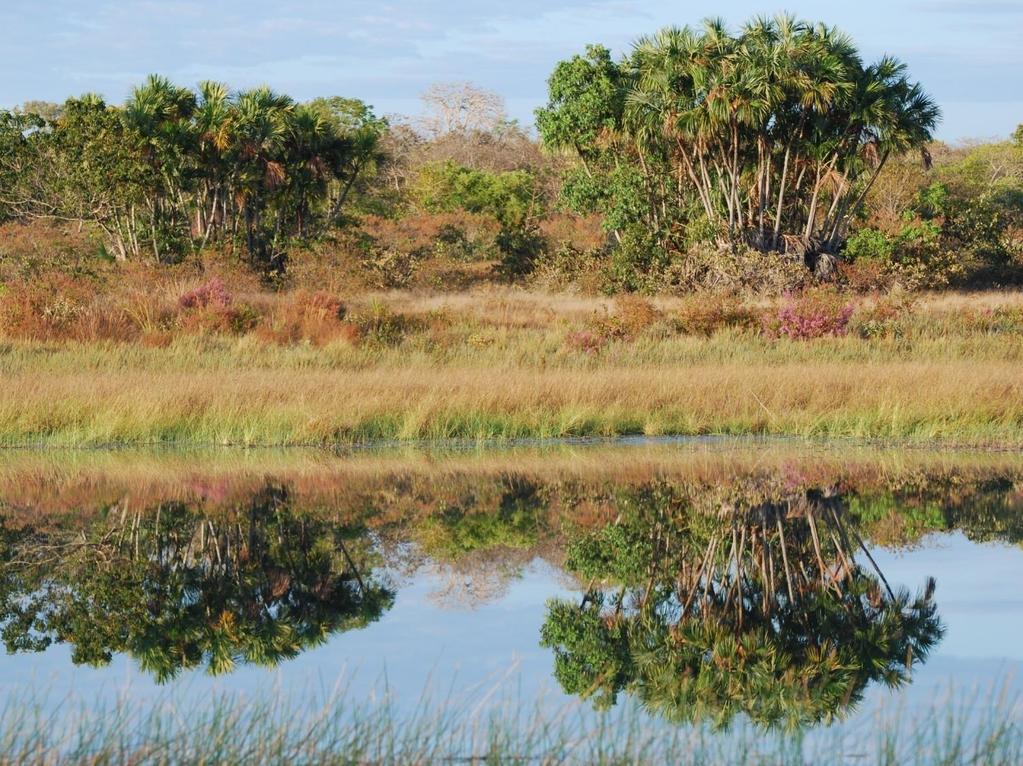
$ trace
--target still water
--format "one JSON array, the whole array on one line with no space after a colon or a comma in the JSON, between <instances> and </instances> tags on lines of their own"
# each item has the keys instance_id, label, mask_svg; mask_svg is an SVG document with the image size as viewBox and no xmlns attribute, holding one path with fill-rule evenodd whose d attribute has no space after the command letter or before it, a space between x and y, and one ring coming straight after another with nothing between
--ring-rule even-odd
<instances>
[{"instance_id":1,"label":"still water","mask_svg":"<svg viewBox=\"0 0 1023 766\"><path fill-rule=\"evenodd\" d=\"M410 710L430 699L472 699L475 708L513 697L552 714L578 702L595 711L635 704L655 724L862 731L880 716L932 707L943 698L987 703L1001 695L999 714L1019 715L1023 675L1023 458L1014 455L891 451L761 442L637 441L441 451L54 454L9 453L0 457L0 677L6 703L29 699L57 719L76 704L199 707L221 692L249 699L326 697L340 685L349 699L389 699Z\"/></svg>"}]
</instances>

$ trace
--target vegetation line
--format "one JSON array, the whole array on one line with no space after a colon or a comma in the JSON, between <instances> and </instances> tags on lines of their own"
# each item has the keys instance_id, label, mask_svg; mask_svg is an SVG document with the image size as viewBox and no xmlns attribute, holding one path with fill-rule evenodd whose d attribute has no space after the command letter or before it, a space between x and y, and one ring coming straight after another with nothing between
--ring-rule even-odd
<instances>
[{"instance_id":1,"label":"vegetation line","mask_svg":"<svg viewBox=\"0 0 1023 766\"><path fill-rule=\"evenodd\" d=\"M201 707L161 704L142 710L119 703L111 707L87 708L65 703L56 718L39 700L8 698L0 725L1 763L25 766L132 763L141 766L193 763L336 764L548 763L606 765L623 763L750 766L767 762L781 766L842 762L851 757L864 764L1011 766L1023 755L1023 739L1015 700L992 694L993 704L978 703L979 695L966 702L939 702L915 715L896 710L870 726L793 735L763 732L744 726L719 734L710 726L681 726L654 724L633 705L611 713L592 715L575 703L555 717L530 703L501 698L473 714L473 700L448 699L437 702L425 694L414 713L403 712L390 697L376 704L352 702L341 688L315 704L275 694L251 699L222 694Z\"/></svg>"}]
</instances>

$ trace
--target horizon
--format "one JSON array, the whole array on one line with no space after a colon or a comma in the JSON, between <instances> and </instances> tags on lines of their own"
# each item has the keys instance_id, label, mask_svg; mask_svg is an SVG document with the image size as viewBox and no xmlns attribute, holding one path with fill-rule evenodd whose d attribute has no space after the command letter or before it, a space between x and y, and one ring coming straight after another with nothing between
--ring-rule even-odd
<instances>
[{"instance_id":1,"label":"horizon","mask_svg":"<svg viewBox=\"0 0 1023 766\"><path fill-rule=\"evenodd\" d=\"M510 9L493 2L455 3L439 10L420 0L377 5L360 0L335 6L325 0L275 3L229 0L212 9L192 0L112 2L56 0L25 9L0 10L0 19L14 42L4 48L0 60L7 70L20 72L0 85L0 104L10 108L31 100L60 102L85 92L100 92L110 103L121 103L149 73L158 73L189 87L204 79L223 81L236 90L266 84L301 101L332 95L360 98L379 115L415 118L421 113L420 93L436 82L468 81L503 97L509 118L531 129L534 109L546 103L546 79L557 62L581 52L588 43L600 43L620 57L636 38L671 24L694 25L709 15L720 15L733 29L754 16L781 12L738 0L725 0L710 12L695 8L677 9L662 0L646 3L609 0L578 0L554 8L529 0ZM910 73L941 106L944 118L934 137L950 143L1007 138L1023 120L1023 93L1013 73L1023 61L1013 35L1023 17L1023 4L993 0L933 0L926 2L865 0L854 8L830 8L825 17L806 2L788 3L786 12L838 27L852 36L867 61L891 53L907 63ZM28 69L22 62L46 54L49 65Z\"/></svg>"}]
</instances>

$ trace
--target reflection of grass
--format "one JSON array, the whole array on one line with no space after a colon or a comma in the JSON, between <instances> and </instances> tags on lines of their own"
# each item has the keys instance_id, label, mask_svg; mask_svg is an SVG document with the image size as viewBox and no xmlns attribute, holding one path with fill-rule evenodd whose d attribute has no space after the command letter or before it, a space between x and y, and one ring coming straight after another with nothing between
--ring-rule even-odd
<instances>
[{"instance_id":1,"label":"reflection of grass","mask_svg":"<svg viewBox=\"0 0 1023 766\"><path fill-rule=\"evenodd\" d=\"M796 766L851 763L882 766L1015 766L1023 761L1023 721L1018 701L997 696L998 702L978 704L979 696L914 713L879 710L874 719L800 735L766 734L743 725L721 734L704 727L672 727L651 719L631 707L606 714L592 714L575 704L558 711L491 699L491 692L435 702L427 696L400 709L391 698L379 703L353 702L348 691L338 691L317 702L256 693L255 698L223 696L199 706L169 699L146 707L123 702L110 708L64 704L55 717L40 703L9 696L0 712L0 763L33 766L48 764L138 764L232 763L289 764L523 764L660 764L714 766Z\"/></svg>"},{"instance_id":2,"label":"reflection of grass","mask_svg":"<svg viewBox=\"0 0 1023 766\"><path fill-rule=\"evenodd\" d=\"M234 506L237 501L264 487L268 478L286 487L295 506L344 513L372 510L371 515L422 517L437 514L436 546L461 550L478 540L493 540L516 548L525 545L537 535L533 504L583 523L603 515L601 509L626 501L621 492L667 482L684 495L719 503L747 496L783 494L799 487L838 487L858 495L857 515L875 525L908 508L914 524L891 529L891 538L931 530L938 518L919 513L915 501L976 504L977 490L988 489L992 498L1005 500L1005 516L1018 504L1018 487L1023 485L1023 458L1010 452L877 449L836 444L724 439L623 445L614 443L526 445L476 449L418 450L405 447L338 454L317 450L200 450L0 451L0 509L35 519L70 512L80 517L91 510L126 502L134 508L170 501L201 504L208 512Z\"/></svg>"}]
</instances>

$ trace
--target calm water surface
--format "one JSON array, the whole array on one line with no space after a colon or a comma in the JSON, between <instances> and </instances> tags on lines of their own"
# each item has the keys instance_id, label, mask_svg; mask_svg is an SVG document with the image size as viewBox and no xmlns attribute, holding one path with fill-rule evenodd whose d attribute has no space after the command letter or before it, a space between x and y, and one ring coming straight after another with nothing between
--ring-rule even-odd
<instances>
[{"instance_id":1,"label":"calm water surface","mask_svg":"<svg viewBox=\"0 0 1023 766\"><path fill-rule=\"evenodd\" d=\"M0 655L0 681L7 701L30 699L60 715L69 703L200 706L216 693L240 694L253 701L273 695L325 696L340 683L350 699L378 699L383 693L411 711L422 698L471 698L483 705L510 696L557 711L580 700L593 708L642 703L659 726L707 721L857 731L890 711L928 708L944 696L980 700L1023 692L1023 459L1013 455L933 454L724 442L636 442L445 453L388 452L342 456L309 453L56 455L10 454L0 458L0 622L7 651Z\"/></svg>"}]
</instances>

